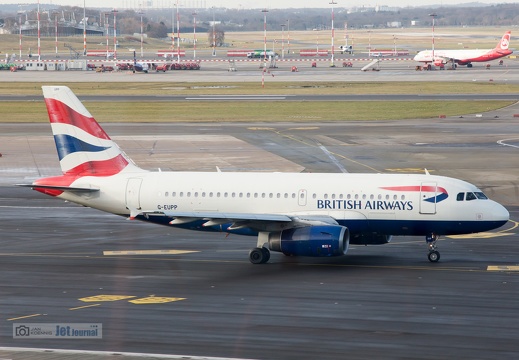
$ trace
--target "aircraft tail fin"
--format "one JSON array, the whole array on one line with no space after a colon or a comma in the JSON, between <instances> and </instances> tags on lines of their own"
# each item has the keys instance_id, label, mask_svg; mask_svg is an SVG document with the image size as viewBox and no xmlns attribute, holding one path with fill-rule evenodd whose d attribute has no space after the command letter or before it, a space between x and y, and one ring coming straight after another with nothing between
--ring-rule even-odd
<instances>
[{"instance_id":1,"label":"aircraft tail fin","mask_svg":"<svg viewBox=\"0 0 519 360\"><path fill-rule=\"evenodd\" d=\"M43 86L42 88L62 171L65 176L110 176L125 171L144 171L136 166L133 162L105 132L72 91L67 86Z\"/></svg>"},{"instance_id":2,"label":"aircraft tail fin","mask_svg":"<svg viewBox=\"0 0 519 360\"><path fill-rule=\"evenodd\" d=\"M507 31L503 36L498 44L497 44L495 49L500 50L508 50L510 42L511 36L511 31Z\"/></svg>"}]
</instances>

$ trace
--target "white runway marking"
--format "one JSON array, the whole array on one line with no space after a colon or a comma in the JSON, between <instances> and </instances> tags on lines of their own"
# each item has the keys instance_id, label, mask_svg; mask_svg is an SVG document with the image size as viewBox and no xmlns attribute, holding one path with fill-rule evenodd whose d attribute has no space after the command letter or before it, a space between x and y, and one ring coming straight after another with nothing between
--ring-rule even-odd
<instances>
[{"instance_id":1,"label":"white runway marking","mask_svg":"<svg viewBox=\"0 0 519 360\"><path fill-rule=\"evenodd\" d=\"M519 148L519 145L514 145L506 143L509 141L519 141L519 139L504 139L502 140L497 141L497 143L503 146L506 146L515 148Z\"/></svg>"},{"instance_id":2,"label":"white runway marking","mask_svg":"<svg viewBox=\"0 0 519 360\"><path fill-rule=\"evenodd\" d=\"M173 359L196 360L239 360L234 358L200 356L180 355L157 354L145 353L137 353L114 351L97 351L75 350L64 350L58 349L36 348L10 347L0 347L0 351L3 351L13 353L22 353L27 352L40 354L40 359L56 359L56 355L91 355L111 357L116 356L120 357L123 356L129 356L150 359L148 358L159 359ZM240 360L246 360L245 358Z\"/></svg>"}]
</instances>

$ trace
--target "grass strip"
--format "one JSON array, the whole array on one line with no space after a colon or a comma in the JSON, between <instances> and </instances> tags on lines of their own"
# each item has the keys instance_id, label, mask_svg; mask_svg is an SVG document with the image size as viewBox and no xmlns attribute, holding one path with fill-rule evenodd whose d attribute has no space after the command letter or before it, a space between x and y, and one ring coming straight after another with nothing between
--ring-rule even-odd
<instances>
[{"instance_id":1,"label":"grass strip","mask_svg":"<svg viewBox=\"0 0 519 360\"><path fill-rule=\"evenodd\" d=\"M519 84L511 84L491 82L370 82L363 83L342 81L334 82L268 82L263 89L259 82L233 82L212 83L204 82L174 82L170 83L158 82L145 82L141 83L129 82L65 83L78 95L151 95L155 94L166 95L228 95L245 94L262 95L266 94L285 95L296 95L317 94L321 95L334 94L473 94L519 93ZM46 83L0 82L0 94L23 95L42 95L41 85L53 85Z\"/></svg>"},{"instance_id":2,"label":"grass strip","mask_svg":"<svg viewBox=\"0 0 519 360\"><path fill-rule=\"evenodd\" d=\"M103 102L85 102L86 107L99 122L252 122L280 122L380 120L392 120L422 118L436 118L441 115L452 116L480 113L494 110L513 104L509 101L395 101L343 102L339 101L321 102L259 102L251 101L229 102L192 102L160 102L117 102L113 103ZM0 117L0 122L11 123L48 122L47 112L43 102L16 102L0 102L0 113L5 115Z\"/></svg>"}]
</instances>

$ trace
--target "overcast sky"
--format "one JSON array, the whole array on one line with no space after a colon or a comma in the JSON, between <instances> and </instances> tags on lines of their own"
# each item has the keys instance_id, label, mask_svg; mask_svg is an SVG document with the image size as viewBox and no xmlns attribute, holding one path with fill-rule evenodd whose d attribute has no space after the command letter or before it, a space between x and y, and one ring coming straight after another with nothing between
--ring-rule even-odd
<instances>
[{"instance_id":1,"label":"overcast sky","mask_svg":"<svg viewBox=\"0 0 519 360\"><path fill-rule=\"evenodd\" d=\"M305 0L301 1L291 0L179 0L179 6L191 8L209 8L213 6L217 7L236 8L266 8L270 9L279 8L299 8L303 7L312 8L324 8L331 7L330 3L332 0ZM176 4L176 0L79 0L40 0L40 3L50 3L60 5L82 6L84 1L87 7L104 7L127 8L139 8L139 4L150 3L154 5L150 7L170 7L170 4ZM367 6L383 5L403 7L404 6L410 6L438 4L446 4L450 5L468 3L474 2L474 0L424 0L420 1L412 0L379 0L375 1L363 0L334 0L338 7ZM489 4L510 3L518 2L513 0L482 0L481 3ZM0 0L0 4L10 4L17 3L12 0ZM26 0L22 3L30 4L32 3L37 4L37 0Z\"/></svg>"}]
</instances>

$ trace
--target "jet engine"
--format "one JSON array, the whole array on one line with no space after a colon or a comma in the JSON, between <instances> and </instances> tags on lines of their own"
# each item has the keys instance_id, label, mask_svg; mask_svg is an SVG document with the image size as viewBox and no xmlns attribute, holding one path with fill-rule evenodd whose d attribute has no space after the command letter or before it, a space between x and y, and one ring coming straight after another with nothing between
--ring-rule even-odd
<instances>
[{"instance_id":1,"label":"jet engine","mask_svg":"<svg viewBox=\"0 0 519 360\"><path fill-rule=\"evenodd\" d=\"M338 256L346 254L349 246L349 230L345 227L337 225L325 225L323 226L309 226L291 229L270 233L268 242L270 250L284 253L285 255L323 257Z\"/></svg>"},{"instance_id":2,"label":"jet engine","mask_svg":"<svg viewBox=\"0 0 519 360\"><path fill-rule=\"evenodd\" d=\"M434 61L434 65L437 66L442 66L440 65L444 64L443 59L439 58L441 59L435 59Z\"/></svg>"}]
</instances>

